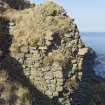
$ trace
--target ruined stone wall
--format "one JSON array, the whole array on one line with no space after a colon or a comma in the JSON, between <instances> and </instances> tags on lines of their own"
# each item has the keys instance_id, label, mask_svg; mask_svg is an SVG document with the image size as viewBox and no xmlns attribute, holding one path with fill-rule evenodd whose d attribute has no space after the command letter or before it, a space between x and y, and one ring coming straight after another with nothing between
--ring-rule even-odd
<instances>
[{"instance_id":1,"label":"ruined stone wall","mask_svg":"<svg viewBox=\"0 0 105 105\"><path fill-rule=\"evenodd\" d=\"M59 40L59 38L60 33L51 33L51 35L49 35L49 39L42 40L45 44L43 46L41 42L38 42L41 44L38 48L29 46L22 46L19 53L15 53L11 52L13 57L14 57L22 64L25 75L30 79L35 86L45 94L51 97L58 96L59 94L59 92L63 91L63 87L65 82L68 78L75 79L81 77L82 73L81 75L82 64L83 58L80 58L78 54L79 47L84 46L81 44L76 45L78 44L76 43L81 43L79 38L73 39L72 41L71 35L74 35L76 34L78 38L79 34L78 31L76 32L71 32L67 34L64 35L62 39ZM58 45L57 45L58 41L62 44ZM50 46L45 43L47 42L49 43L47 44L51 44ZM72 36L74 37L76 36ZM57 35L59 36L56 36ZM55 37L57 38L54 38ZM53 45L54 44L56 45ZM52 51L49 51L50 50ZM81 76L78 76L79 75Z\"/></svg>"},{"instance_id":2,"label":"ruined stone wall","mask_svg":"<svg viewBox=\"0 0 105 105\"><path fill-rule=\"evenodd\" d=\"M24 13L18 17L15 21L10 23L10 31L14 36L13 42L11 46L11 52L12 56L16 58L21 64L23 66L23 70L25 74L40 91L52 98L56 96L58 97L60 92L63 92L64 86L65 85L67 84L66 81L71 81L70 86L71 84L71 88L75 88L76 82L81 78L82 74L82 69L83 57L87 52L88 54L88 48L85 48L85 47L80 38L80 35L77 27L73 21L75 21L73 19L68 17L62 7L60 7L55 4L51 2L51 3L41 6L33 8L33 10L25 11L26 13L27 11L26 17L28 17L26 23L24 23L24 17L22 21L17 19L21 16L25 17L23 15ZM31 31L29 26L27 26L27 23L28 19L32 19L32 21L37 23L31 23L32 29L33 29L37 27L38 28L42 30L36 30L31 33L25 32L23 31L27 31L24 29L26 26L26 29ZM36 14L40 16L37 19L35 15L36 12L40 12ZM45 17L43 19L40 15L45 15ZM35 34L37 34L39 38L36 38ZM24 26L22 28L19 24L19 23ZM34 14L31 17L30 14ZM38 34L37 31L41 31ZM54 21L58 23L53 23ZM54 9L57 8L56 10Z\"/></svg>"},{"instance_id":3,"label":"ruined stone wall","mask_svg":"<svg viewBox=\"0 0 105 105\"><path fill-rule=\"evenodd\" d=\"M39 91L46 95L51 99L57 97L59 101L60 102L65 105L69 105L70 103L70 95L72 94L73 90L77 88L78 87L78 83L81 79L82 75L83 65L84 56L89 52L89 49L85 47L85 46L81 40L79 31L72 17L68 17L63 8L59 6L52 2L43 5L37 6L34 7L20 12L16 11L11 13L11 10L8 16L7 12L2 15L9 18L9 34L12 35L12 43L10 47L10 55L18 61L22 66L24 74ZM66 95L65 90L68 91ZM65 99L67 97L66 101L64 101Z\"/></svg>"}]
</instances>

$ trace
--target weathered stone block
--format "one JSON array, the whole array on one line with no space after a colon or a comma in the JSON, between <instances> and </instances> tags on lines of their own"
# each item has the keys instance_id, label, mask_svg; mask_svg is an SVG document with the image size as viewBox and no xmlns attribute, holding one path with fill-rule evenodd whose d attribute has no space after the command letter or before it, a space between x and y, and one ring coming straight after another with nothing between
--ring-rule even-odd
<instances>
[{"instance_id":1,"label":"weathered stone block","mask_svg":"<svg viewBox=\"0 0 105 105\"><path fill-rule=\"evenodd\" d=\"M84 56L89 52L89 48L81 48L80 50L79 48L78 55L83 56Z\"/></svg>"},{"instance_id":2,"label":"weathered stone block","mask_svg":"<svg viewBox=\"0 0 105 105\"><path fill-rule=\"evenodd\" d=\"M54 77L52 72L47 72L45 75L45 79L48 80L52 80Z\"/></svg>"}]
</instances>

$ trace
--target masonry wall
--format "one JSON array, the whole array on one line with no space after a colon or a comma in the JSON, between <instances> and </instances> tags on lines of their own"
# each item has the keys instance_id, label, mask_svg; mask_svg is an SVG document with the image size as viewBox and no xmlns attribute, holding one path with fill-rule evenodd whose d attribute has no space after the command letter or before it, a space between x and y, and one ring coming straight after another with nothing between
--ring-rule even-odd
<instances>
[{"instance_id":1,"label":"masonry wall","mask_svg":"<svg viewBox=\"0 0 105 105\"><path fill-rule=\"evenodd\" d=\"M78 86L79 81L81 80L83 67L84 56L89 53L89 49L85 47L85 46L81 40L79 31L72 17L68 17L63 8L59 6L52 2L50 2L40 6L36 6L32 8L24 10L19 12L19 11L13 9L11 13L11 10L8 14L4 12L3 17L7 18L7 16L9 20L8 29L8 33L12 36L12 40L11 45L9 49L10 53L8 53L22 65L22 69L21 69L24 74L39 91L50 98L50 99L54 99L56 97L59 102L65 105L69 105L71 100L70 101L70 96L72 93ZM33 97L33 102L36 98L37 97ZM3 34L6 35L6 33ZM19 79L22 80L22 78Z\"/></svg>"}]
</instances>

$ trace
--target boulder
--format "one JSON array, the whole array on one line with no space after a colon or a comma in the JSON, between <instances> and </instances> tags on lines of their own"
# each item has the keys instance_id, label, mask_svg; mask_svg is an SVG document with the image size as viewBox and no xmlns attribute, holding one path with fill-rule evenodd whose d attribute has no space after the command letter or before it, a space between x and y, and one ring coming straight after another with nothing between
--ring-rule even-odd
<instances>
[{"instance_id":1,"label":"boulder","mask_svg":"<svg viewBox=\"0 0 105 105\"><path fill-rule=\"evenodd\" d=\"M84 56L89 53L89 48L81 48L80 50L79 48L78 55L83 56Z\"/></svg>"}]
</instances>

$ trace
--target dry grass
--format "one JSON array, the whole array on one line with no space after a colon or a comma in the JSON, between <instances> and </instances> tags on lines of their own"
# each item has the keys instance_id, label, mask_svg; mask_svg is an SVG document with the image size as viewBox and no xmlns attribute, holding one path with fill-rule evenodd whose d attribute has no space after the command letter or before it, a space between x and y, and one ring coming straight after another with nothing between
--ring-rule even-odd
<instances>
[{"instance_id":1,"label":"dry grass","mask_svg":"<svg viewBox=\"0 0 105 105\"><path fill-rule=\"evenodd\" d=\"M60 15L65 13L65 12L64 8L57 5L56 3L52 2L46 2L43 6L42 4L42 8L46 11L43 12L47 15L59 15L60 13Z\"/></svg>"},{"instance_id":2,"label":"dry grass","mask_svg":"<svg viewBox=\"0 0 105 105\"><path fill-rule=\"evenodd\" d=\"M56 62L60 62L64 61L64 55L61 53L53 53L53 54L48 56L43 60L43 64L46 64L44 65L49 64L53 64L51 63L58 61Z\"/></svg>"},{"instance_id":3,"label":"dry grass","mask_svg":"<svg viewBox=\"0 0 105 105\"><path fill-rule=\"evenodd\" d=\"M69 30L72 24L71 19L67 19L69 18L63 15L65 12L63 8L59 6L52 2L48 2L43 5L33 7L33 8L22 10L24 11L19 11L19 12L13 9L9 10L8 10L3 14L4 16L9 18L10 20L15 22L16 25L10 29L10 33L15 36L13 42L17 44L16 45L20 44L22 45L26 45L28 44L32 46L36 46L38 42L41 38L46 36L48 32L64 31L65 33L65 30Z\"/></svg>"}]
</instances>

